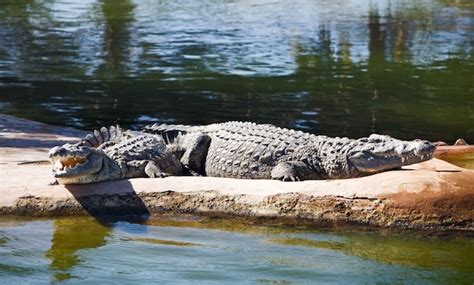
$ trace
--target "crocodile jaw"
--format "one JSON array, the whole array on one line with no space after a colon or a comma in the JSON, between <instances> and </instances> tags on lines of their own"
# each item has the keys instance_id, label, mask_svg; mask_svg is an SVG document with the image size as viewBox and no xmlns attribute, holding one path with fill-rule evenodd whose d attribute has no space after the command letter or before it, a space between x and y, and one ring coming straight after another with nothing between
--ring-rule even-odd
<instances>
[{"instance_id":1,"label":"crocodile jaw","mask_svg":"<svg viewBox=\"0 0 474 285\"><path fill-rule=\"evenodd\" d=\"M427 141L418 140L412 141L402 141L390 138L390 139L383 140L384 136L377 136L377 138L382 138L382 141L380 141L369 143L360 149L354 149L348 157L349 162L354 166L361 175L366 175L381 172L386 170L395 169L405 165L422 162L430 159L433 157L435 146ZM369 139L375 137L373 134Z\"/></svg>"},{"instance_id":2,"label":"crocodile jaw","mask_svg":"<svg viewBox=\"0 0 474 285\"><path fill-rule=\"evenodd\" d=\"M71 145L65 144L67 145L55 147L49 151L49 155L52 167L54 177L57 178L59 183L64 184L74 184L95 182L96 176L101 170L103 167L105 154L102 151L88 147Z\"/></svg>"}]
</instances>

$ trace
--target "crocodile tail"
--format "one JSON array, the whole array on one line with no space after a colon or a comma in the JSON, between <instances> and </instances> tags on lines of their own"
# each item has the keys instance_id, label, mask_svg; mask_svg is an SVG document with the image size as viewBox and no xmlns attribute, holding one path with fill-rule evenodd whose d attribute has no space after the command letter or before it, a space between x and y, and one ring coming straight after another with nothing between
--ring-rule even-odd
<instances>
[{"instance_id":1,"label":"crocodile tail","mask_svg":"<svg viewBox=\"0 0 474 285\"><path fill-rule=\"evenodd\" d=\"M176 125L160 124L156 123L152 125L148 125L142 128L142 131L146 133L158 134L159 135L165 140L166 144L170 144L174 142L180 136L189 132L196 127L189 125Z\"/></svg>"},{"instance_id":2,"label":"crocodile tail","mask_svg":"<svg viewBox=\"0 0 474 285\"><path fill-rule=\"evenodd\" d=\"M109 128L103 127L99 130L95 130L91 133L87 134L81 141L78 145L82 145L96 148L106 142L118 142L123 135L123 129L118 126L110 126Z\"/></svg>"}]
</instances>

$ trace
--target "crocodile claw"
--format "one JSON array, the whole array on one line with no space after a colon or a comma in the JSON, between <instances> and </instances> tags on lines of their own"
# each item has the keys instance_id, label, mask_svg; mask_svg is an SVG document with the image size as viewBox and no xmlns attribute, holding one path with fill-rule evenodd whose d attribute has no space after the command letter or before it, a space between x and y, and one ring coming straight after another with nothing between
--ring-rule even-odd
<instances>
[{"instance_id":1,"label":"crocodile claw","mask_svg":"<svg viewBox=\"0 0 474 285\"><path fill-rule=\"evenodd\" d=\"M282 175L284 176L276 177L272 177L272 180L279 180L285 182L292 182L301 181L301 180L298 176L288 175Z\"/></svg>"}]
</instances>

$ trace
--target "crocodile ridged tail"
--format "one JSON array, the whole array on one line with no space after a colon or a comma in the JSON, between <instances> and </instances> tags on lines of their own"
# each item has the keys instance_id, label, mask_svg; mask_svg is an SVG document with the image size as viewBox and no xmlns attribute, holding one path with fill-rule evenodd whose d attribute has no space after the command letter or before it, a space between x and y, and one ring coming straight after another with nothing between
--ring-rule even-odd
<instances>
[{"instance_id":1,"label":"crocodile ridged tail","mask_svg":"<svg viewBox=\"0 0 474 285\"><path fill-rule=\"evenodd\" d=\"M105 143L110 141L112 142L116 142L120 140L122 136L123 132L123 129L121 128L117 125L118 126L110 126L109 128L103 127L99 130L95 130L91 133L86 135L84 139L83 138L79 144L79 145L83 145L96 148Z\"/></svg>"},{"instance_id":2,"label":"crocodile ridged tail","mask_svg":"<svg viewBox=\"0 0 474 285\"><path fill-rule=\"evenodd\" d=\"M152 125L148 125L142 128L142 131L146 133L150 133L160 135L164 140L166 144L170 144L174 142L176 138L191 131L196 128L195 126L187 125L176 125L160 124L156 123Z\"/></svg>"}]
</instances>

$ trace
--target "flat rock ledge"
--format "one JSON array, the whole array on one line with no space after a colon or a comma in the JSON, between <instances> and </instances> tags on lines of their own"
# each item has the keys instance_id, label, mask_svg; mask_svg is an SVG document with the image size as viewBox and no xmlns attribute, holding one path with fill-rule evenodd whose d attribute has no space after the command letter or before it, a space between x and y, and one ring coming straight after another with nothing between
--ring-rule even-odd
<instances>
[{"instance_id":1,"label":"flat rock ledge","mask_svg":"<svg viewBox=\"0 0 474 285\"><path fill-rule=\"evenodd\" d=\"M170 177L162 179L140 178L85 185L48 185L53 179L49 163L45 161L50 147L77 140L84 132L68 128L61 128L0 114L0 215L41 216L123 214L184 213L260 218L318 225L353 225L407 229L422 229L438 231L454 231L473 232L474 202L474 171L458 167L438 159L434 159L399 170L356 179L291 182L264 180L244 180L208 177Z\"/></svg>"}]
</instances>

